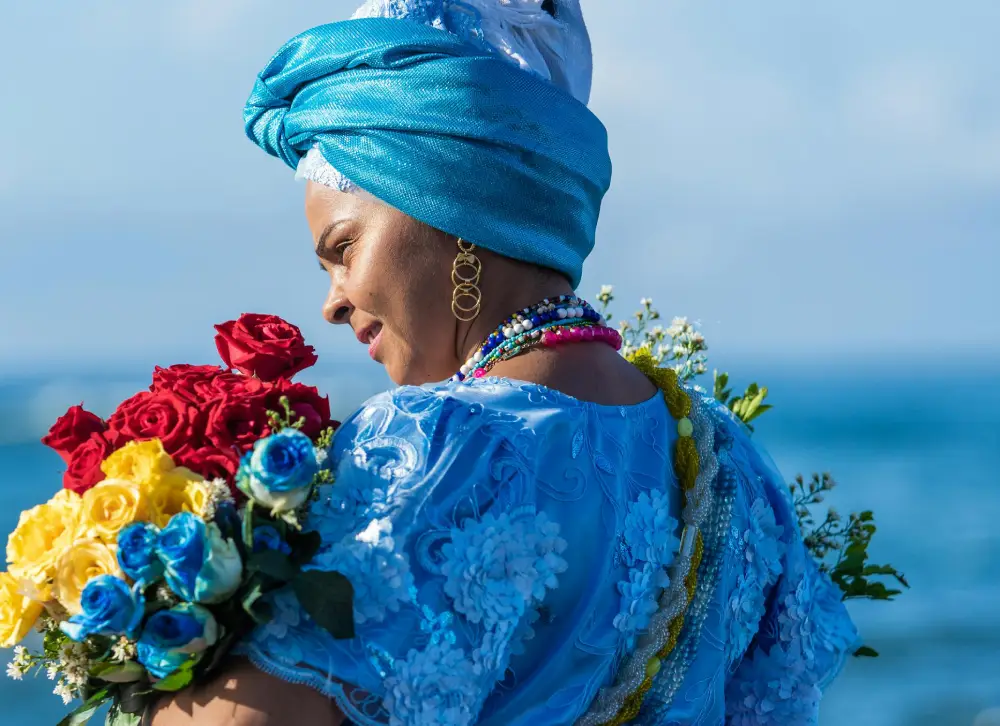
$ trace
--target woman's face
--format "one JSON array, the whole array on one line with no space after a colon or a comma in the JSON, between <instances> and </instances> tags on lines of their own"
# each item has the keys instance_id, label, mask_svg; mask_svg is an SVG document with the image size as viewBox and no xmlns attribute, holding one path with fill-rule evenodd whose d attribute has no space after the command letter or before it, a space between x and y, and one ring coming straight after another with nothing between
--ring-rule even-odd
<instances>
[{"instance_id":1,"label":"woman's face","mask_svg":"<svg viewBox=\"0 0 1000 726\"><path fill-rule=\"evenodd\" d=\"M330 289L322 313L330 323L350 325L359 341L368 348L373 359L384 365L391 379L398 384L418 384L446 379L460 366L456 352L456 321L451 312L451 265L456 253L455 240L438 231L373 198L338 191L308 181L305 209L320 265L330 276Z\"/></svg>"}]
</instances>

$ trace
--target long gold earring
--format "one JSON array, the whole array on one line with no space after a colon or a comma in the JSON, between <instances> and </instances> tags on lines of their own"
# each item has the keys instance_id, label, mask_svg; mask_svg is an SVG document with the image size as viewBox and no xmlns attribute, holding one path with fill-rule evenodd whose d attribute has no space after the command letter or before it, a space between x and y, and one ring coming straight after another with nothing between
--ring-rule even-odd
<instances>
[{"instance_id":1,"label":"long gold earring","mask_svg":"<svg viewBox=\"0 0 1000 726\"><path fill-rule=\"evenodd\" d=\"M459 251L453 263L452 280L454 287L452 305L453 314L459 321L468 322L473 320L479 315L482 295L479 285L482 267L481 262L474 253L476 246L459 238L457 242Z\"/></svg>"}]
</instances>

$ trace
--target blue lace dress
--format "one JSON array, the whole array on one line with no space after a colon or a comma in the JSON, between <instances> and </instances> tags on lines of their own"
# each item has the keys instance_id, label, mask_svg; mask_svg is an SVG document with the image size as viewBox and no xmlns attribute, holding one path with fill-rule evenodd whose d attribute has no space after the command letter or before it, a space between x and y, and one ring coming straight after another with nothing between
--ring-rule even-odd
<instances>
[{"instance_id":1,"label":"blue lace dress","mask_svg":"<svg viewBox=\"0 0 1000 726\"><path fill-rule=\"evenodd\" d=\"M311 506L306 526L320 532L324 543L312 566L345 574L355 587L356 638L339 642L312 623L289 592L274 596L274 619L254 632L240 648L258 667L285 680L310 685L332 698L358 726L460 724L549 726L577 722L601 692L622 677L630 654L644 643L679 545L682 495L670 459L678 432L661 395L632 406L600 406L534 384L490 378L467 383L402 388L373 398L339 429L329 455L337 478ZM707 428L714 502L698 576L699 586L678 643L653 683L635 724L815 724L822 689L837 673L858 637L835 588L804 550L783 480L724 407L690 390Z\"/></svg>"}]
</instances>

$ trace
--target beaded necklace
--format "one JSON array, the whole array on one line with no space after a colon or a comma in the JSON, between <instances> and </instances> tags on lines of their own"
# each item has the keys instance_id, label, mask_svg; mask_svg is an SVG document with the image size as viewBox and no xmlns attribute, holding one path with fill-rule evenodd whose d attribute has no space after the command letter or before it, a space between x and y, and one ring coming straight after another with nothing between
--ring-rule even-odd
<instances>
[{"instance_id":1,"label":"beaded necklace","mask_svg":"<svg viewBox=\"0 0 1000 726\"><path fill-rule=\"evenodd\" d=\"M619 332L607 326L602 315L594 310L587 302L573 295L563 295L552 299L547 298L537 304L514 313L505 320L476 350L453 377L453 381L462 381L468 377L479 378L484 376L498 363L513 358L531 348L541 346L549 347L574 342L597 341L610 345L617 350L621 348L622 340Z\"/></svg>"}]
</instances>

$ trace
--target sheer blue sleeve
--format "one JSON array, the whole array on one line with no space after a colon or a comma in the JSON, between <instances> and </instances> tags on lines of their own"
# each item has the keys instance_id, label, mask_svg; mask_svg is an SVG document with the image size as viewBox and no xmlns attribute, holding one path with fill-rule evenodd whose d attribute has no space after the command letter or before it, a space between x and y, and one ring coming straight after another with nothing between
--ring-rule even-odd
<instances>
[{"instance_id":1,"label":"sheer blue sleeve","mask_svg":"<svg viewBox=\"0 0 1000 726\"><path fill-rule=\"evenodd\" d=\"M355 724L462 724L474 722L487 696L504 676L510 656L530 630L532 616L567 566L559 526L536 508L533 487L522 450L531 438L517 418L426 389L405 388L375 398L338 430L330 454L335 471L336 483L324 486L304 525L322 534L323 546L310 566L344 574L354 586L356 638L338 641L313 623L288 591L274 597L274 620L260 628L240 648L259 667L285 680L310 685L334 699Z\"/></svg>"},{"instance_id":2,"label":"sheer blue sleeve","mask_svg":"<svg viewBox=\"0 0 1000 726\"><path fill-rule=\"evenodd\" d=\"M821 692L840 672L848 655L860 644L858 634L843 603L841 590L822 572L803 542L788 486L766 453L737 432L740 442L733 450L745 474L738 496L739 517L734 520L733 543L734 564L728 584L725 606L728 645L725 659L731 674L725 693L727 721L731 726L807 726L818 723Z\"/></svg>"}]
</instances>

